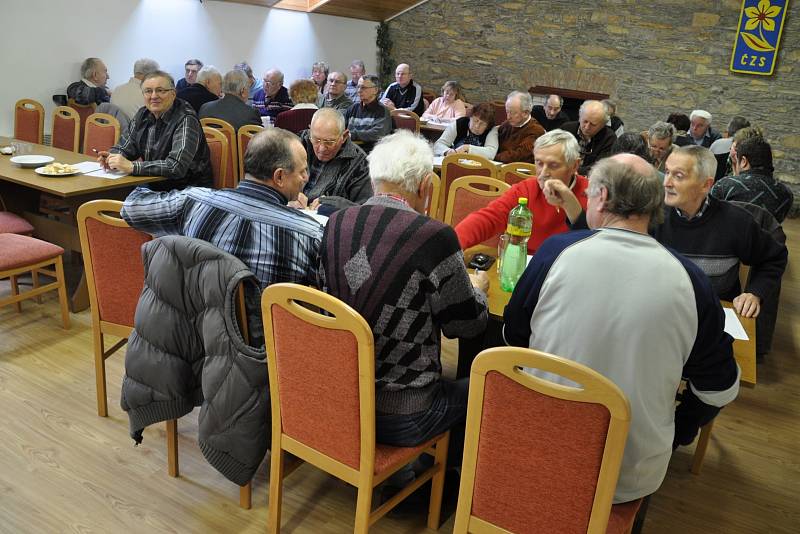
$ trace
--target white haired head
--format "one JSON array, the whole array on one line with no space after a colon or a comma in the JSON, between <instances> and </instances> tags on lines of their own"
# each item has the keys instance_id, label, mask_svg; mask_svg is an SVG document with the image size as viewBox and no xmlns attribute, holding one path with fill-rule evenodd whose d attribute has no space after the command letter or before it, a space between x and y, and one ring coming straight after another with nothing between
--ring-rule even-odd
<instances>
[{"instance_id":1,"label":"white haired head","mask_svg":"<svg viewBox=\"0 0 800 534\"><path fill-rule=\"evenodd\" d=\"M376 186L381 183L390 183L409 193L416 194L422 182L433 171L433 152L429 142L407 130L401 130L393 134L385 137L375 145L368 158L370 177Z\"/></svg>"}]
</instances>

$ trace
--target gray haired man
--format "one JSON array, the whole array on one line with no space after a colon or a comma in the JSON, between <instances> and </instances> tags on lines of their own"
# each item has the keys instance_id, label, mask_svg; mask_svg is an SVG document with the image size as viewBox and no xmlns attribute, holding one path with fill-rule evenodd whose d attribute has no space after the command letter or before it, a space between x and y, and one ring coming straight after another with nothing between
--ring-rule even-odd
<instances>
[{"instance_id":1,"label":"gray haired man","mask_svg":"<svg viewBox=\"0 0 800 534\"><path fill-rule=\"evenodd\" d=\"M607 109L602 102L595 100L585 100L579 110L579 121L567 122L562 125L562 129L573 134L580 144L582 164L579 170L579 174L587 174L591 168L597 161L610 155L613 145L617 138L615 132L607 124L610 119Z\"/></svg>"},{"instance_id":2,"label":"gray haired man","mask_svg":"<svg viewBox=\"0 0 800 534\"><path fill-rule=\"evenodd\" d=\"M197 83L192 84L181 90L177 90L177 97L189 103L196 112L198 113L203 104L219 99L222 89L222 75L214 66L208 65L200 69L197 76Z\"/></svg>"},{"instance_id":3,"label":"gray haired man","mask_svg":"<svg viewBox=\"0 0 800 534\"><path fill-rule=\"evenodd\" d=\"M215 118L223 120L232 125L235 131L246 125L253 125L260 126L262 122L258 112L246 103L249 95L249 86L250 82L245 72L238 70L231 70L225 74L222 85L223 98L203 104L199 113L199 118Z\"/></svg>"},{"instance_id":4,"label":"gray haired man","mask_svg":"<svg viewBox=\"0 0 800 534\"><path fill-rule=\"evenodd\" d=\"M544 128L531 116L532 104L532 96L527 92L513 91L508 96L505 104L507 119L498 129L499 149L494 159L503 163L518 162L526 162L533 163L533 149L536 139L545 133Z\"/></svg>"},{"instance_id":5,"label":"gray haired man","mask_svg":"<svg viewBox=\"0 0 800 534\"><path fill-rule=\"evenodd\" d=\"M81 75L82 79L69 85L67 89L67 97L74 100L78 104L82 105L97 104L110 101L110 95L107 86L107 82L110 78L108 74L108 70L103 61L98 58L86 58L81 65Z\"/></svg>"},{"instance_id":6,"label":"gray haired man","mask_svg":"<svg viewBox=\"0 0 800 534\"><path fill-rule=\"evenodd\" d=\"M667 158L677 145L673 144L676 133L675 127L670 123L659 121L651 126L648 130L648 147L656 169L660 172L664 172L664 166Z\"/></svg>"},{"instance_id":7,"label":"gray haired man","mask_svg":"<svg viewBox=\"0 0 800 534\"><path fill-rule=\"evenodd\" d=\"M144 76L152 72L159 70L159 64L154 60L147 58L142 58L135 62L133 68L133 75L127 83L117 86L111 95L111 103L117 106L129 119L133 117L139 109L145 104L141 90L141 84Z\"/></svg>"}]
</instances>

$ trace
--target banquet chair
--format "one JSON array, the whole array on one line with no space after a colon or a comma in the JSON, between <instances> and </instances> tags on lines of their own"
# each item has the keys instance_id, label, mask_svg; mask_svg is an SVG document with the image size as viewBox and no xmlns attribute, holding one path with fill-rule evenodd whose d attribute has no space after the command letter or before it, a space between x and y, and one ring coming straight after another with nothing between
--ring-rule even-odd
<instances>
[{"instance_id":1,"label":"banquet chair","mask_svg":"<svg viewBox=\"0 0 800 534\"><path fill-rule=\"evenodd\" d=\"M469 154L455 153L447 156L442 160L441 170L442 186L440 192L439 208L442 212L447 204L447 196L453 181L460 177L469 175L496 178L497 167L489 160L479 155Z\"/></svg>"},{"instance_id":2,"label":"banquet chair","mask_svg":"<svg viewBox=\"0 0 800 534\"><path fill-rule=\"evenodd\" d=\"M51 138L51 144L54 148L58 148L74 152L78 152L80 143L80 117L74 109L67 106L57 106L53 112L53 116Z\"/></svg>"},{"instance_id":3,"label":"banquet chair","mask_svg":"<svg viewBox=\"0 0 800 534\"><path fill-rule=\"evenodd\" d=\"M508 184L499 180L482 176L462 176L454 181L451 186L444 214L443 222L454 227L471 213L484 207L504 194L510 188ZM479 244L481 251L492 256L496 256L499 242L499 234Z\"/></svg>"},{"instance_id":4,"label":"banquet chair","mask_svg":"<svg viewBox=\"0 0 800 534\"><path fill-rule=\"evenodd\" d=\"M494 124L498 126L504 123L507 119L507 115L505 107L505 101L493 101L492 105L494 109L495 119Z\"/></svg>"},{"instance_id":5,"label":"banquet chair","mask_svg":"<svg viewBox=\"0 0 800 534\"><path fill-rule=\"evenodd\" d=\"M479 532L543 532L603 534L629 532L642 499L611 507L630 422L630 406L624 394L613 382L591 369L576 362L527 348L498 347L482 351L476 358L471 369L464 455L454 533ZM557 384L528 373L522 368L531 368L567 378L579 386L573 387Z\"/></svg>"},{"instance_id":6,"label":"banquet chair","mask_svg":"<svg viewBox=\"0 0 800 534\"><path fill-rule=\"evenodd\" d=\"M213 189L220 189L233 186L228 182L228 165L229 147L227 137L221 131L211 127L203 126L204 135L209 148L213 179Z\"/></svg>"},{"instance_id":7,"label":"banquet chair","mask_svg":"<svg viewBox=\"0 0 800 534\"><path fill-rule=\"evenodd\" d=\"M14 303L17 312L21 312L21 301L37 297L46 292L56 290L58 294L62 323L62 327L66 330L70 328L70 322L62 258L64 249L51 243L28 236L12 233L0 234L0 279L10 279L11 295L0 298L0 307ZM33 276L34 286L30 291L20 293L17 277L28 272ZM56 280L43 286L38 283L38 274L45 274L52 277Z\"/></svg>"},{"instance_id":8,"label":"banquet chair","mask_svg":"<svg viewBox=\"0 0 800 534\"><path fill-rule=\"evenodd\" d=\"M401 109L396 109L391 111L391 114L394 130L402 129L406 129L416 134L420 134L420 120L418 115L412 111Z\"/></svg>"},{"instance_id":9,"label":"banquet chair","mask_svg":"<svg viewBox=\"0 0 800 534\"><path fill-rule=\"evenodd\" d=\"M226 187L233 184L237 184L239 180L238 171L237 145L236 138L236 132L231 124L221 119L215 118L204 118L200 120L201 126L206 127L213 128L220 131L226 138L228 142L228 153L226 169L225 173L226 177L225 183Z\"/></svg>"},{"instance_id":10,"label":"banquet chair","mask_svg":"<svg viewBox=\"0 0 800 534\"><path fill-rule=\"evenodd\" d=\"M426 203L427 207L424 214L432 218L437 218L439 214L439 204L441 183L441 179L437 173L433 172L431 174L431 188Z\"/></svg>"},{"instance_id":11,"label":"banquet chair","mask_svg":"<svg viewBox=\"0 0 800 534\"><path fill-rule=\"evenodd\" d=\"M250 140L258 133L264 130L263 126L251 125L243 125L237 132L239 168L239 180L243 179L245 175L244 166L244 155ZM233 184L234 188L237 184Z\"/></svg>"},{"instance_id":12,"label":"banquet chair","mask_svg":"<svg viewBox=\"0 0 800 534\"><path fill-rule=\"evenodd\" d=\"M108 416L105 360L126 344L134 325L134 314L143 285L144 271L141 259L141 245L151 240L152 236L132 228L120 217L123 202L115 200L94 200L81 205L77 212L78 227L90 302L98 416L104 417ZM122 339L106 350L105 335L111 335Z\"/></svg>"},{"instance_id":13,"label":"banquet chair","mask_svg":"<svg viewBox=\"0 0 800 534\"><path fill-rule=\"evenodd\" d=\"M86 105L78 104L74 99L70 98L67 105L78 113L80 120L80 125L79 138L82 143L85 124L88 117L96 111L97 104L93 103Z\"/></svg>"},{"instance_id":14,"label":"banquet chair","mask_svg":"<svg viewBox=\"0 0 800 534\"><path fill-rule=\"evenodd\" d=\"M34 227L24 218L14 213L7 211L3 198L0 195L0 234L7 233L11 233L31 236L34 231Z\"/></svg>"},{"instance_id":15,"label":"banquet chair","mask_svg":"<svg viewBox=\"0 0 800 534\"><path fill-rule=\"evenodd\" d=\"M23 141L39 144L43 144L44 116L44 108L40 102L30 99L21 99L15 103L14 110L14 138Z\"/></svg>"},{"instance_id":16,"label":"banquet chair","mask_svg":"<svg viewBox=\"0 0 800 534\"><path fill-rule=\"evenodd\" d=\"M103 113L93 113L87 119L84 127L83 148L83 154L93 157L97 157L97 153L103 151L107 151L116 144L120 136L120 125L118 120L111 115Z\"/></svg>"},{"instance_id":17,"label":"banquet chair","mask_svg":"<svg viewBox=\"0 0 800 534\"><path fill-rule=\"evenodd\" d=\"M292 109L279 113L275 119L275 127L281 128L292 132L298 135L304 130L309 128L312 117L317 110L312 108L301 108L299 109Z\"/></svg>"},{"instance_id":18,"label":"banquet chair","mask_svg":"<svg viewBox=\"0 0 800 534\"><path fill-rule=\"evenodd\" d=\"M274 534L280 530L284 450L358 488L354 532L366 533L371 525L428 480L432 480L432 489L428 512L428 527L438 530L449 434L445 432L418 446L409 448L380 445L375 443L375 351L372 331L366 321L353 309L336 298L312 288L294 284L283 283L270 285L262 294L262 311L268 360L272 416L272 435L268 531ZM435 457L433 465L386 502L372 511L372 489L426 451Z\"/></svg>"},{"instance_id":19,"label":"banquet chair","mask_svg":"<svg viewBox=\"0 0 800 534\"><path fill-rule=\"evenodd\" d=\"M535 164L524 162L512 162L500 166L497 175L499 179L512 186L520 182L530 178L535 178L537 175L537 169Z\"/></svg>"}]
</instances>

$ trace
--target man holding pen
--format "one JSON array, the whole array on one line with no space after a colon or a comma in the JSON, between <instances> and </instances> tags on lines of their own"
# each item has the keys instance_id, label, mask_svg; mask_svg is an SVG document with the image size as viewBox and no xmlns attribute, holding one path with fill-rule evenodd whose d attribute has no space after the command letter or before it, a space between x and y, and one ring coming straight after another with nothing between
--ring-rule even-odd
<instances>
[{"instance_id":1,"label":"man holding pen","mask_svg":"<svg viewBox=\"0 0 800 534\"><path fill-rule=\"evenodd\" d=\"M145 76L141 84L145 106L138 111L131 121L128 130L108 152L104 151L98 153L98 160L106 170L114 170L141 176L165 176L167 180L150 184L152 190L165 190L182 189L188 186L210 187L212 183L212 170L210 162L210 153L199 120L191 107L181 99L176 99L174 81L170 75L161 71L156 71Z\"/></svg>"}]
</instances>

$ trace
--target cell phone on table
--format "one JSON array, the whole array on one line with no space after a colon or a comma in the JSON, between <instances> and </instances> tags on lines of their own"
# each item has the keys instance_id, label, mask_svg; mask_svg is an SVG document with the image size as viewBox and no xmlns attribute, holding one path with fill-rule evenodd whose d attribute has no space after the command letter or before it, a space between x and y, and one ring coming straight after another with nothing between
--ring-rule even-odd
<instances>
[{"instance_id":1,"label":"cell phone on table","mask_svg":"<svg viewBox=\"0 0 800 534\"><path fill-rule=\"evenodd\" d=\"M468 264L468 267L476 269L485 271L489 269L495 261L495 258L482 253L478 253L473 256Z\"/></svg>"}]
</instances>

